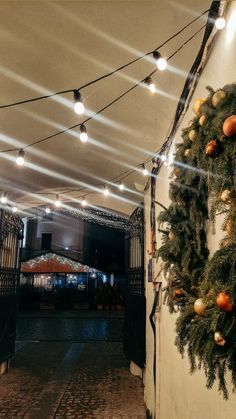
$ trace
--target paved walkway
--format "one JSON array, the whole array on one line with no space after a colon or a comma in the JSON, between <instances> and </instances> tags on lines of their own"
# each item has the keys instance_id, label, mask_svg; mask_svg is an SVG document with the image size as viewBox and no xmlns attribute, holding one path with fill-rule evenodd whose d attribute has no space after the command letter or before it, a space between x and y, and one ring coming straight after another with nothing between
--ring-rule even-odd
<instances>
[{"instance_id":1,"label":"paved walkway","mask_svg":"<svg viewBox=\"0 0 236 419\"><path fill-rule=\"evenodd\" d=\"M146 417L143 399L143 391L140 379L130 375L128 368L128 363L122 352L122 331L123 319L121 314L113 313L91 313L45 313L38 315L34 313L22 315L18 323L17 352L9 372L0 378L0 418L8 419L15 418L38 419L71 419L75 418L82 419L140 419Z\"/></svg>"}]
</instances>

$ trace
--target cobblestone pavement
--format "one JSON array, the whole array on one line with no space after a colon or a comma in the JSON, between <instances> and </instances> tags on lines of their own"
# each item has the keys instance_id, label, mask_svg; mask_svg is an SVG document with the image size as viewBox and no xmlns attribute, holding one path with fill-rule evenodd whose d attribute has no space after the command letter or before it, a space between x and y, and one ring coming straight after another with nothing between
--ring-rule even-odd
<instances>
[{"instance_id":1,"label":"cobblestone pavement","mask_svg":"<svg viewBox=\"0 0 236 419\"><path fill-rule=\"evenodd\" d=\"M141 382L138 378L131 376L128 369L128 362L122 352L122 336L123 320L122 315L107 313L103 315L99 313L90 314L48 313L38 317L34 314L25 314L18 320L18 338L16 346L17 350L11 368L8 373L0 377L0 418L9 419L17 418L34 419L77 419L140 419L146 417Z\"/></svg>"}]
</instances>

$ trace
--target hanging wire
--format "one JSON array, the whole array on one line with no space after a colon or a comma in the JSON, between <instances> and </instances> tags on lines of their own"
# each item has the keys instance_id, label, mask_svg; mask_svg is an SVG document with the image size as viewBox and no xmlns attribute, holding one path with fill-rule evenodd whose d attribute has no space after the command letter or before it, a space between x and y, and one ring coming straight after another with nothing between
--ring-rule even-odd
<instances>
[{"instance_id":1,"label":"hanging wire","mask_svg":"<svg viewBox=\"0 0 236 419\"><path fill-rule=\"evenodd\" d=\"M186 29L198 20L204 15L209 12L209 8L199 15L194 19L189 22L178 31L161 44L155 48L155 49L140 56L119 67L114 70L103 75L81 86L77 90L81 90L104 79L109 77L115 74L131 65L152 54L156 51L164 46L172 40L179 35ZM15 102L8 104L0 106L0 109L2 109L24 104L54 97L59 95L73 92L76 89L72 88L74 89L69 89L63 90L53 93L46 95L40 96L33 98Z\"/></svg>"}]
</instances>

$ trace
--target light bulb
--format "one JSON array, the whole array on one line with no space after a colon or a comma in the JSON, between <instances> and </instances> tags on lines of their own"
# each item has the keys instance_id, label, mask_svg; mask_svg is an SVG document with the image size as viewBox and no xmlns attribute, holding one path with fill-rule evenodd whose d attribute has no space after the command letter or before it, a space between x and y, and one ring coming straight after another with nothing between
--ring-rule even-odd
<instances>
[{"instance_id":1,"label":"light bulb","mask_svg":"<svg viewBox=\"0 0 236 419\"><path fill-rule=\"evenodd\" d=\"M81 95L79 91L80 90L74 90L74 109L75 113L79 114L80 115L84 113L84 105L82 101Z\"/></svg>"},{"instance_id":2,"label":"light bulb","mask_svg":"<svg viewBox=\"0 0 236 419\"><path fill-rule=\"evenodd\" d=\"M81 204L83 207L87 206L87 202L85 198L83 198L81 202Z\"/></svg>"},{"instance_id":3,"label":"light bulb","mask_svg":"<svg viewBox=\"0 0 236 419\"><path fill-rule=\"evenodd\" d=\"M167 67L167 60L163 57L161 55L158 51L154 51L153 53L153 57L156 63L157 68L161 71L165 70Z\"/></svg>"},{"instance_id":4,"label":"light bulb","mask_svg":"<svg viewBox=\"0 0 236 419\"><path fill-rule=\"evenodd\" d=\"M85 126L83 123L80 127L80 138L81 142L86 142L88 139L87 131Z\"/></svg>"},{"instance_id":5,"label":"light bulb","mask_svg":"<svg viewBox=\"0 0 236 419\"><path fill-rule=\"evenodd\" d=\"M5 193L3 193L0 199L0 201L2 204L6 204L7 202L7 198Z\"/></svg>"},{"instance_id":6,"label":"light bulb","mask_svg":"<svg viewBox=\"0 0 236 419\"><path fill-rule=\"evenodd\" d=\"M166 161L167 157L165 155L161 155L161 159L164 163Z\"/></svg>"},{"instance_id":7,"label":"light bulb","mask_svg":"<svg viewBox=\"0 0 236 419\"><path fill-rule=\"evenodd\" d=\"M124 191L125 187L123 183L121 182L119 185L119 189L122 191Z\"/></svg>"},{"instance_id":8,"label":"light bulb","mask_svg":"<svg viewBox=\"0 0 236 419\"><path fill-rule=\"evenodd\" d=\"M23 149L20 149L18 153L18 155L16 159L16 161L17 165L22 166L24 165L24 161L25 153Z\"/></svg>"},{"instance_id":9,"label":"light bulb","mask_svg":"<svg viewBox=\"0 0 236 419\"><path fill-rule=\"evenodd\" d=\"M45 211L48 215L51 211L52 210L48 207L47 208L46 206ZM56 204L55 203L55 205L56 205Z\"/></svg>"},{"instance_id":10,"label":"light bulb","mask_svg":"<svg viewBox=\"0 0 236 419\"><path fill-rule=\"evenodd\" d=\"M108 188L106 187L108 186L104 186L104 188L103 192L105 196L108 196L110 192Z\"/></svg>"},{"instance_id":11,"label":"light bulb","mask_svg":"<svg viewBox=\"0 0 236 419\"><path fill-rule=\"evenodd\" d=\"M61 207L61 202L58 195L57 195L55 203L55 205L57 208Z\"/></svg>"},{"instance_id":12,"label":"light bulb","mask_svg":"<svg viewBox=\"0 0 236 419\"><path fill-rule=\"evenodd\" d=\"M218 17L215 21L215 25L218 30L222 30L224 28L226 23L224 18L222 17Z\"/></svg>"},{"instance_id":13,"label":"light bulb","mask_svg":"<svg viewBox=\"0 0 236 419\"><path fill-rule=\"evenodd\" d=\"M13 208L12 206L12 212L15 213L19 210L18 209L15 205Z\"/></svg>"},{"instance_id":14,"label":"light bulb","mask_svg":"<svg viewBox=\"0 0 236 419\"><path fill-rule=\"evenodd\" d=\"M144 165L142 167L142 172L144 176L147 176L148 175L148 171Z\"/></svg>"},{"instance_id":15,"label":"light bulb","mask_svg":"<svg viewBox=\"0 0 236 419\"><path fill-rule=\"evenodd\" d=\"M156 90L155 85L151 77L149 77L146 79L146 83L151 93L155 93Z\"/></svg>"}]
</instances>

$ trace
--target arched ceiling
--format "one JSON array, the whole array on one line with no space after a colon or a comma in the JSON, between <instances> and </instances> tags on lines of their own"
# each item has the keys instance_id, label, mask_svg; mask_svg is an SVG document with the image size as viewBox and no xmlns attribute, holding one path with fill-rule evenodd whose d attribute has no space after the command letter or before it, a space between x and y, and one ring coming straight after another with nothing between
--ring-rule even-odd
<instances>
[{"instance_id":1,"label":"arched ceiling","mask_svg":"<svg viewBox=\"0 0 236 419\"><path fill-rule=\"evenodd\" d=\"M179 2L166 0L152 1L131 0L39 1L0 1L0 93L0 105L6 104L65 89L74 89L133 59L154 49L192 19L210 7L212 1L200 0L183 0ZM201 42L203 30L170 61L167 71L154 75L159 92L153 95L145 88L139 87L97 117L86 123L89 139L88 143L81 143L78 138L78 129L56 137L26 150L26 163L23 169L15 165L16 152L0 153L0 191L7 191L9 199L30 207L54 200L55 194L65 192L61 197L68 204L72 202L77 205L78 198L91 191L95 192L86 197L91 204L130 214L141 200L146 180L137 170L124 181L129 191L120 192L109 180L134 167L149 157L162 145L173 117L184 82ZM0 150L21 147L82 121L82 117L73 112L73 97L70 93L59 97L0 110ZM87 116L97 111L156 68L152 60L141 60L120 73L82 90ZM169 56L190 36L205 23L205 16L160 50L163 55ZM108 182L112 191L111 197L105 197L94 186ZM82 192L77 190L86 187Z\"/></svg>"}]
</instances>

